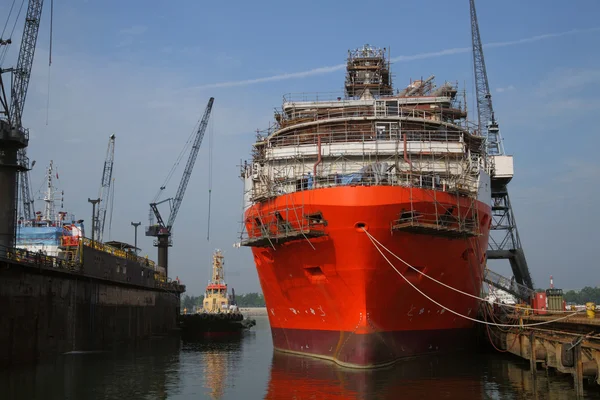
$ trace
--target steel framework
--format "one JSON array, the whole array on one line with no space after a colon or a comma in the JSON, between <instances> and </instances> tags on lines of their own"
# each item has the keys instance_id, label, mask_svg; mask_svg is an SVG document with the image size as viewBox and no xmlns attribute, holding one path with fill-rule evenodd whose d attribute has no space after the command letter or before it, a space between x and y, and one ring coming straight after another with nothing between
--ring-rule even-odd
<instances>
[{"instance_id":1,"label":"steel framework","mask_svg":"<svg viewBox=\"0 0 600 400\"><path fill-rule=\"evenodd\" d=\"M486 149L492 163L491 189L493 218L487 255L487 259L508 259L510 263L515 280L521 284L533 289L533 282L527 264L510 201L507 185L511 178L496 178L493 173L495 156L504 156L504 150L498 124L495 118L484 58L475 5L475 0L470 0L470 10L473 56L476 90L479 132L486 140Z\"/></svg>"}]
</instances>

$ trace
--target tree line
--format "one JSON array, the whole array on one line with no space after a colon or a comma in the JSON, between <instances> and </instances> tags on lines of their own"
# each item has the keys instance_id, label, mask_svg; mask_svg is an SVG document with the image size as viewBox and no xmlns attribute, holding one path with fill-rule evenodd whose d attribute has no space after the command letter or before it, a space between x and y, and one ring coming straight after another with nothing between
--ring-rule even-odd
<instances>
[{"instance_id":1,"label":"tree line","mask_svg":"<svg viewBox=\"0 0 600 400\"><path fill-rule=\"evenodd\" d=\"M265 307L265 303L263 295L260 293L248 293L246 294L236 294L235 298L236 304L240 307ZM195 305L201 308L204 299L204 295L197 296L191 295L191 296L186 294L181 301L181 308L186 308L190 311Z\"/></svg>"},{"instance_id":2,"label":"tree line","mask_svg":"<svg viewBox=\"0 0 600 400\"><path fill-rule=\"evenodd\" d=\"M585 287L579 291L569 290L564 293L564 299L567 303L584 304L587 302L593 302L600 305L600 288L596 287L595 288L589 287Z\"/></svg>"}]
</instances>

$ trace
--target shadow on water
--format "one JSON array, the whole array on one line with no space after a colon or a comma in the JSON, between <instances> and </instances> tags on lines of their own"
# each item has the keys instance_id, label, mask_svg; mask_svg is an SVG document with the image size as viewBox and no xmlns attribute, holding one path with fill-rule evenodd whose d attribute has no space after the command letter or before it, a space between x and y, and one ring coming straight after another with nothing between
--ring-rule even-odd
<instances>
[{"instance_id":1,"label":"shadow on water","mask_svg":"<svg viewBox=\"0 0 600 400\"><path fill-rule=\"evenodd\" d=\"M275 352L273 356L270 378L265 399L311 399L315 398L340 399L460 399L468 400L508 399L539 399L558 400L575 398L572 381L569 376L547 376L543 370L538 372L535 384L527 366L516 362L514 358L499 356L495 354L456 354L440 356L428 356L405 360L387 368L371 370L356 370L333 366L330 362L311 358ZM597 390L586 393L586 398L600 398Z\"/></svg>"}]
</instances>

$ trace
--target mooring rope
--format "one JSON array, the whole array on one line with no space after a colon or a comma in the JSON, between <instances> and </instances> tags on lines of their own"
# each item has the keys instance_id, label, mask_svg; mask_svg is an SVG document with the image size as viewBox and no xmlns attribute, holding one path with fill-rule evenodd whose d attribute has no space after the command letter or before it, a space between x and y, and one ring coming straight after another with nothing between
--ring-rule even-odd
<instances>
[{"instance_id":1,"label":"mooring rope","mask_svg":"<svg viewBox=\"0 0 600 400\"><path fill-rule=\"evenodd\" d=\"M374 246L382 256L395 271L414 289L427 299L438 306L451 313L459 317L482 324L503 327L526 327L543 325L556 322L561 320L565 320L579 313L577 312L561 317L552 320L528 324L520 324L516 325L510 324L505 324L491 323L486 321L482 321L459 313L445 306L428 296L407 279L393 264L384 254L376 243L373 237L368 233L364 227L362 229L368 236ZM469 296L481 299L481 298L469 294ZM409 264L402 260L407 265L412 268L414 268ZM382 244L381 246L385 248ZM467 293L462 292L463 294Z\"/></svg>"},{"instance_id":2,"label":"mooring rope","mask_svg":"<svg viewBox=\"0 0 600 400\"><path fill-rule=\"evenodd\" d=\"M376 243L393 256L400 261L415 271L429 279L447 288L457 292L464 295L483 301L490 303L490 301L484 298L462 291L436 279L426 274L418 269L414 267L387 248L367 231L363 229L372 242ZM518 308L522 308L521 306L515 305L506 304L493 301L491 303L503 306L503 307ZM572 313L572 311L563 311L553 311L553 313ZM532 308L528 310L535 311L548 311L543 309L534 309ZM585 310L575 312L575 314L585 311Z\"/></svg>"}]
</instances>

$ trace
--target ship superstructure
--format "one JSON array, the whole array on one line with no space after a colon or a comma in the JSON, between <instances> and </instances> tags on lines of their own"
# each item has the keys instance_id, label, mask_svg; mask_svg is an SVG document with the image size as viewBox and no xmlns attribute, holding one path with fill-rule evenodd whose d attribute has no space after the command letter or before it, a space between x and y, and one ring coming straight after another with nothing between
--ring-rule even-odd
<instances>
[{"instance_id":1,"label":"ship superstructure","mask_svg":"<svg viewBox=\"0 0 600 400\"><path fill-rule=\"evenodd\" d=\"M260 135L253 147L252 160L241 168L244 185L244 228L240 244L251 247L270 318L274 345L277 349L327 358L348 366L367 367L388 363L402 357L454 348L465 338L472 322L459 318L434 304L408 285L399 273L429 296L461 314L474 316L478 305L476 300L441 287L400 262L395 261L396 272L379 253L369 235L416 269L463 291L476 295L480 292L491 218L489 169L483 138L467 120L465 96L460 96L457 85L447 82L437 87L433 76L413 81L404 89L394 92L386 50L367 46L348 52L345 95L285 96L282 108L275 113L275 125Z\"/></svg>"},{"instance_id":2,"label":"ship superstructure","mask_svg":"<svg viewBox=\"0 0 600 400\"><path fill-rule=\"evenodd\" d=\"M46 190L43 198L44 206L44 212L39 211L35 213L35 218L31 220L22 219L18 221L16 247L35 253L40 253L48 256L62 258L67 258L64 247L61 245L65 240L74 242L78 244L80 238L84 237L84 232L83 221L75 221L73 216L64 211L56 211L57 203L60 203L60 209L63 210L64 192L57 190L54 184L54 176L59 177L54 167L53 161L50 161L46 175Z\"/></svg>"},{"instance_id":3,"label":"ship superstructure","mask_svg":"<svg viewBox=\"0 0 600 400\"><path fill-rule=\"evenodd\" d=\"M208 283L204 296L202 312L209 313L221 313L236 312L235 300L232 298L230 299L227 292L227 285L224 279L224 258L221 251L217 249L213 254L212 273L211 279Z\"/></svg>"}]
</instances>

